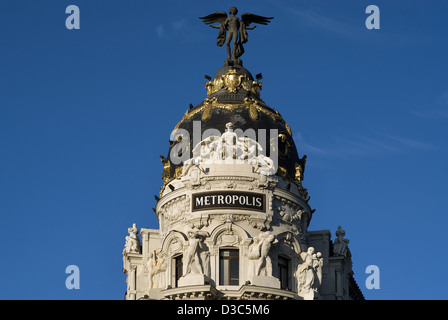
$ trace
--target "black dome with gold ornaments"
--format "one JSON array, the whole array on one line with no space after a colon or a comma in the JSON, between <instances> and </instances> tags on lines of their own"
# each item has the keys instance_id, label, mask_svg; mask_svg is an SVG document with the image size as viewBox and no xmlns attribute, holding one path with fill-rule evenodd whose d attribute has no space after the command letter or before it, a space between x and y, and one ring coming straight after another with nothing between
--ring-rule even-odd
<instances>
[{"instance_id":1,"label":"black dome with gold ornaments","mask_svg":"<svg viewBox=\"0 0 448 320\"><path fill-rule=\"evenodd\" d=\"M255 80L250 72L242 66L241 60L237 62L227 60L210 81L206 82L207 98L196 106L190 105L190 109L186 111L182 119L174 128L173 139L170 143L168 157L161 156L164 167L163 176L164 183L161 192L171 180L179 177L182 172L182 163L172 158L183 154L178 154L177 149L172 150L182 139L181 135L176 136L176 129L182 129L189 133L190 147L183 150L190 153L187 158L192 158L193 140L193 122L200 121L201 135L208 129L215 129L222 133L226 131L226 124L230 122L235 129L240 129L244 132L249 129L253 129L259 142L259 129L265 129L266 135L266 155L269 156L270 150L278 152L278 169L276 174L286 180L298 184L301 195L308 200L307 191L301 185L305 168L306 156L300 158L292 136L291 129L278 111L271 108L260 98L261 82ZM271 136L270 129L276 129L275 134Z\"/></svg>"}]
</instances>

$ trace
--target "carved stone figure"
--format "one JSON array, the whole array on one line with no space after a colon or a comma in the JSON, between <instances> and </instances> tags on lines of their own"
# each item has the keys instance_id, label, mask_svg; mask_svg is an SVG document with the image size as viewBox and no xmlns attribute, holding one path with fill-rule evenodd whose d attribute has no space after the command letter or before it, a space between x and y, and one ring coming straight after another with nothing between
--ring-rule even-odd
<instances>
[{"instance_id":1,"label":"carved stone figure","mask_svg":"<svg viewBox=\"0 0 448 320\"><path fill-rule=\"evenodd\" d=\"M239 164L247 163L252 165L256 168L256 172L269 176L275 174L276 170L274 162L272 159L264 155L263 149L259 143L253 139L245 136L240 137L234 132L232 123L226 123L226 131L220 136L211 136L206 138L197 144L194 148L192 157L184 162L183 171L183 175L187 176L192 167L202 164L222 164L224 159L226 163Z\"/></svg>"},{"instance_id":2,"label":"carved stone figure","mask_svg":"<svg viewBox=\"0 0 448 320\"><path fill-rule=\"evenodd\" d=\"M247 139L243 139L243 146L238 158L240 160L246 160L255 158L257 155L257 147L255 143L251 143L251 141L250 140L246 138Z\"/></svg>"},{"instance_id":3,"label":"carved stone figure","mask_svg":"<svg viewBox=\"0 0 448 320\"><path fill-rule=\"evenodd\" d=\"M344 239L345 234L345 230L341 230L341 226L338 226L338 231L337 229L336 234L337 238L334 241L333 247L333 251L334 255L339 256L346 256L346 255L348 248L349 239Z\"/></svg>"},{"instance_id":4,"label":"carved stone figure","mask_svg":"<svg viewBox=\"0 0 448 320\"><path fill-rule=\"evenodd\" d=\"M154 255L153 253L149 253L147 263L146 261L145 272L147 272L149 275L149 288L153 288L153 284L152 277L154 273L155 261Z\"/></svg>"},{"instance_id":5,"label":"carved stone figure","mask_svg":"<svg viewBox=\"0 0 448 320\"><path fill-rule=\"evenodd\" d=\"M217 40L217 45L222 47L225 41L228 55L228 60L235 60L241 56L244 52L243 44L248 41L248 37L247 30L252 30L256 27L250 27L250 23L255 23L265 25L269 23L272 17L265 17L249 13L244 13L241 15L241 19L236 16L238 12L237 7L231 7L229 11L230 16L227 16L226 12L216 12L200 18L206 24L211 26L211 27L219 29ZM211 25L214 23L219 23L219 26ZM230 45L232 42L232 49Z\"/></svg>"},{"instance_id":6,"label":"carved stone figure","mask_svg":"<svg viewBox=\"0 0 448 320\"><path fill-rule=\"evenodd\" d=\"M296 275L298 285L297 290L298 295L302 296L306 300L310 299L314 299L318 294L318 290L322 282L322 274L323 260L321 252L315 253L314 247L309 247L307 251L300 254L302 261L297 270Z\"/></svg>"},{"instance_id":7,"label":"carved stone figure","mask_svg":"<svg viewBox=\"0 0 448 320\"><path fill-rule=\"evenodd\" d=\"M221 136L221 140L219 145L218 146L218 151L221 156L221 159L236 159L237 151L237 141L238 137L237 137L236 133L233 132L233 124L231 123L227 123L226 126L226 132Z\"/></svg>"},{"instance_id":8,"label":"carved stone figure","mask_svg":"<svg viewBox=\"0 0 448 320\"><path fill-rule=\"evenodd\" d=\"M315 271L316 276L314 282L314 288L318 290L320 287L322 283L322 277L323 259L322 254L323 253L319 252L314 255L313 256L313 267Z\"/></svg>"},{"instance_id":9,"label":"carved stone figure","mask_svg":"<svg viewBox=\"0 0 448 320\"><path fill-rule=\"evenodd\" d=\"M209 251L204 249L200 253L200 257L202 265L203 273L206 276L210 277L211 272L210 265L210 253Z\"/></svg>"},{"instance_id":10,"label":"carved stone figure","mask_svg":"<svg viewBox=\"0 0 448 320\"><path fill-rule=\"evenodd\" d=\"M126 236L125 248L124 249L123 253L140 253L141 243L140 245L140 240L137 235L138 231L138 230L135 223L134 223L132 228L128 228L128 230L129 236Z\"/></svg>"},{"instance_id":11,"label":"carved stone figure","mask_svg":"<svg viewBox=\"0 0 448 320\"><path fill-rule=\"evenodd\" d=\"M195 232L191 231L188 233L189 237L189 246L186 253L184 263L184 275L191 273L205 274L208 273L209 265L209 254L204 253L208 251L206 245L203 243L205 238L208 234L207 232L195 231Z\"/></svg>"},{"instance_id":12,"label":"carved stone figure","mask_svg":"<svg viewBox=\"0 0 448 320\"><path fill-rule=\"evenodd\" d=\"M256 275L256 268L258 261L260 258L261 245L260 240L258 237L254 237L252 243L249 247L248 255L247 256L249 260L249 276L252 276Z\"/></svg>"},{"instance_id":13,"label":"carved stone figure","mask_svg":"<svg viewBox=\"0 0 448 320\"><path fill-rule=\"evenodd\" d=\"M155 253L156 257L156 259L153 267L152 268L150 275L151 281L150 279L151 287L152 288L164 288L165 286L165 272L167 268L166 255L161 249L157 249Z\"/></svg>"},{"instance_id":14,"label":"carved stone figure","mask_svg":"<svg viewBox=\"0 0 448 320\"><path fill-rule=\"evenodd\" d=\"M301 255L303 262L299 266L296 275L298 282L298 288L297 293L306 293L311 290L314 283L314 277L315 279L313 264L313 260L314 248L310 246L306 252L302 252Z\"/></svg>"},{"instance_id":15,"label":"carved stone figure","mask_svg":"<svg viewBox=\"0 0 448 320\"><path fill-rule=\"evenodd\" d=\"M269 252L272 245L278 242L272 234L266 231L258 234L258 236L253 239L253 244L249 248L248 257L250 261L250 273L255 276L262 276L260 275L268 276L272 276L272 262L269 256Z\"/></svg>"}]
</instances>

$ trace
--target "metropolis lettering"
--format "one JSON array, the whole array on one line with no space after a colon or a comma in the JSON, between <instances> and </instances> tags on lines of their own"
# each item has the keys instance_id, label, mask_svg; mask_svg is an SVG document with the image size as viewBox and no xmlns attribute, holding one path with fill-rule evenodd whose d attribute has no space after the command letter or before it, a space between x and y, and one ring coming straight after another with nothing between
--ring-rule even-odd
<instances>
[{"instance_id":1,"label":"metropolis lettering","mask_svg":"<svg viewBox=\"0 0 448 320\"><path fill-rule=\"evenodd\" d=\"M212 192L210 193L202 193L193 195L192 200L192 207L193 211L204 210L211 208L236 209L240 209L255 210L265 212L265 207L266 199L264 194L260 194L244 192L222 192L216 193Z\"/></svg>"}]
</instances>

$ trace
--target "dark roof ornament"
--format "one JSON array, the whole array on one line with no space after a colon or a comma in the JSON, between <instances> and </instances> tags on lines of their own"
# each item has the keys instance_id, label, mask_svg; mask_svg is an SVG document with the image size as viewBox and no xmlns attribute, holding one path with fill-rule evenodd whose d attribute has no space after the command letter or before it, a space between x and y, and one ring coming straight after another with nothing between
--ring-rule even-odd
<instances>
[{"instance_id":1,"label":"dark roof ornament","mask_svg":"<svg viewBox=\"0 0 448 320\"><path fill-rule=\"evenodd\" d=\"M245 13L241 14L241 19L236 16L238 12L237 7L231 7L229 11L230 16L227 16L226 12L216 12L200 18L206 24L214 28L219 29L217 40L217 45L222 47L225 42L228 55L227 61L230 65L237 64L241 65L241 60L238 58L244 53L244 49L243 45L248 41L248 35L247 30L252 30L256 28L256 26L250 27L251 23L255 23L265 25L267 25L273 17L265 17L249 13ZM219 25L213 25L213 23L219 23Z\"/></svg>"}]
</instances>

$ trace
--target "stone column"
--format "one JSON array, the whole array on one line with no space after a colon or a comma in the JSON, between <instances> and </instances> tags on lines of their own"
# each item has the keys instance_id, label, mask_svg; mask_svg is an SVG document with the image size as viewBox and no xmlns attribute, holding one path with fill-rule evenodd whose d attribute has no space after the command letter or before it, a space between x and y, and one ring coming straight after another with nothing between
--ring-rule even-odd
<instances>
[{"instance_id":1,"label":"stone column","mask_svg":"<svg viewBox=\"0 0 448 320\"><path fill-rule=\"evenodd\" d=\"M343 299L342 284L342 269L341 267L337 267L336 269L335 267L335 294L336 300L341 300Z\"/></svg>"},{"instance_id":2,"label":"stone column","mask_svg":"<svg viewBox=\"0 0 448 320\"><path fill-rule=\"evenodd\" d=\"M137 266L131 266L131 270L129 280L129 300L136 300L136 272Z\"/></svg>"}]
</instances>

